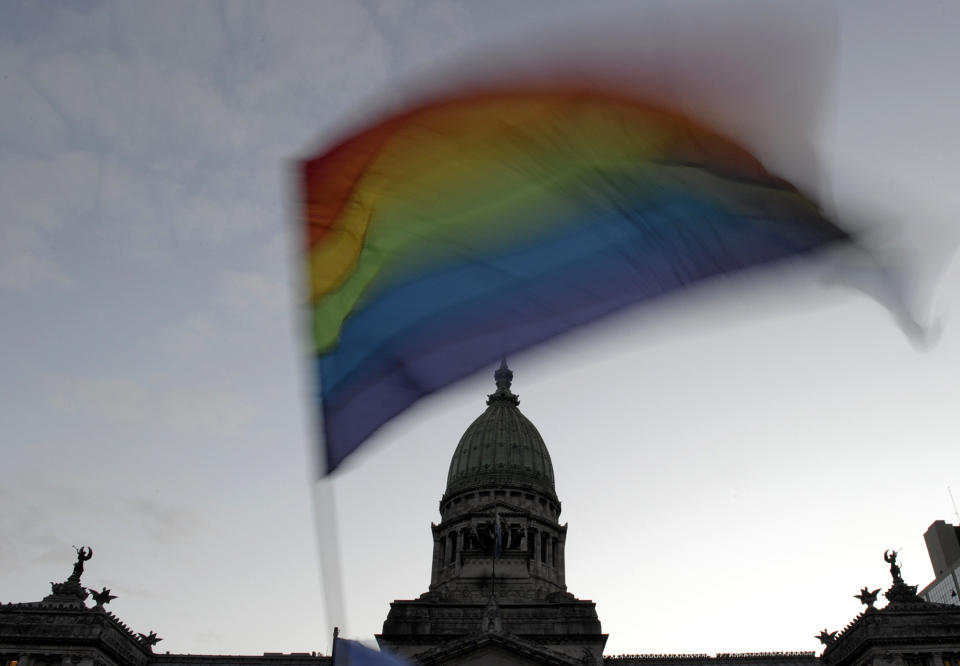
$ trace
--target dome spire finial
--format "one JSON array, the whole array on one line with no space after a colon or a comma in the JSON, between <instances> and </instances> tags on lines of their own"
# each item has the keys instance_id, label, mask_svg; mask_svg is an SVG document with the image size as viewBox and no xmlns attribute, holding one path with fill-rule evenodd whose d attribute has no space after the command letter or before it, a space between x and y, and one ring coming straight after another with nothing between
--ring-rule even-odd
<instances>
[{"instance_id":1,"label":"dome spire finial","mask_svg":"<svg viewBox=\"0 0 960 666\"><path fill-rule=\"evenodd\" d=\"M512 385L513 373L507 365L506 359L504 356L499 367L494 374L497 390L488 396L487 405L499 401L511 402L514 406L519 404L519 398L510 390Z\"/></svg>"},{"instance_id":2,"label":"dome spire finial","mask_svg":"<svg viewBox=\"0 0 960 666\"><path fill-rule=\"evenodd\" d=\"M505 356L501 361L499 368L495 371L494 376L497 388L500 389L510 389L512 382L513 374L507 365Z\"/></svg>"}]
</instances>

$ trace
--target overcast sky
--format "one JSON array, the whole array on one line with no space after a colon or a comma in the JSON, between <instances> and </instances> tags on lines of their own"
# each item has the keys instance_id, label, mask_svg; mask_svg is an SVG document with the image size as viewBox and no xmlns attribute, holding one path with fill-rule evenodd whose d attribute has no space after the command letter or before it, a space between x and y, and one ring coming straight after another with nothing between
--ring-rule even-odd
<instances>
[{"instance_id":1,"label":"overcast sky","mask_svg":"<svg viewBox=\"0 0 960 666\"><path fill-rule=\"evenodd\" d=\"M83 582L119 595L109 607L136 631L156 630L170 652L251 654L329 649L308 465L311 405L296 312L296 235L289 208L289 160L332 138L390 89L506 37L541 34L547 21L574 30L588 13L578 1L383 2L7 3L0 5L0 345L0 601L37 601L71 572L74 544L94 547ZM522 410L538 426L552 455L567 533L567 586L574 595L594 600L608 640L607 653L815 650L820 628L839 629L860 611L856 591L890 584L883 549L901 548L904 577L921 587L933 578L921 535L936 518L955 522L946 486L958 494L960 333L949 322L932 350L918 352L883 308L858 292L795 280L788 285L756 285L734 305L709 289L682 304L629 313L552 348L511 359ZM864 1L839 3L832 14L837 44L814 145L821 160L821 191L836 212L886 224L894 249L918 269L908 287L917 310L950 318L960 304L960 269L948 262L958 237L960 118L960 4ZM392 599L416 597L427 589L432 548L430 530L455 444L493 389L491 368L416 406L382 431L335 480L350 637L369 639L379 630ZM648 6L630 2L640 22Z\"/></svg>"}]
</instances>

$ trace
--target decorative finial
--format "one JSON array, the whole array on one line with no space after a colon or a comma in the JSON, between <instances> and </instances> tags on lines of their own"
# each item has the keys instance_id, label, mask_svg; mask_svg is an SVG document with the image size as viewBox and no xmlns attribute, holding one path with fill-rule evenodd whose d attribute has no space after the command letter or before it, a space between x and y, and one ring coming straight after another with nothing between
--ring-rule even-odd
<instances>
[{"instance_id":1,"label":"decorative finial","mask_svg":"<svg viewBox=\"0 0 960 666\"><path fill-rule=\"evenodd\" d=\"M832 632L828 632L827 629L823 629L820 634L816 636L824 646L828 646L833 643L838 632L836 631Z\"/></svg>"},{"instance_id":2,"label":"decorative finial","mask_svg":"<svg viewBox=\"0 0 960 666\"><path fill-rule=\"evenodd\" d=\"M901 584L899 585L905 584L901 575L901 570L896 561L897 559L898 551L892 550L887 550L884 554L884 561L890 564L890 573L893 579L894 585Z\"/></svg>"},{"instance_id":3,"label":"decorative finial","mask_svg":"<svg viewBox=\"0 0 960 666\"><path fill-rule=\"evenodd\" d=\"M149 649L152 651L153 646L154 646L163 639L157 636L157 635L154 631L150 631L149 634L138 633L137 635L142 643Z\"/></svg>"},{"instance_id":4,"label":"decorative finial","mask_svg":"<svg viewBox=\"0 0 960 666\"><path fill-rule=\"evenodd\" d=\"M502 632L502 616L495 597L492 593L488 600L481 622L482 631L489 633L498 633Z\"/></svg>"},{"instance_id":5,"label":"decorative finial","mask_svg":"<svg viewBox=\"0 0 960 666\"><path fill-rule=\"evenodd\" d=\"M492 394L488 395L487 405L501 401L509 402L515 405L519 405L519 398L511 392L513 373L507 365L506 359L503 358L499 367L494 374L497 390Z\"/></svg>"},{"instance_id":6,"label":"decorative finial","mask_svg":"<svg viewBox=\"0 0 960 666\"><path fill-rule=\"evenodd\" d=\"M91 588L86 588L94 600L95 602L95 608L104 606L106 604L117 597L111 594L111 590L105 587L99 592Z\"/></svg>"},{"instance_id":7,"label":"decorative finial","mask_svg":"<svg viewBox=\"0 0 960 666\"><path fill-rule=\"evenodd\" d=\"M870 592L866 586L861 589L860 594L853 596L862 602L862 604L866 605L868 609L873 609L875 603L880 589L878 588Z\"/></svg>"},{"instance_id":8,"label":"decorative finial","mask_svg":"<svg viewBox=\"0 0 960 666\"><path fill-rule=\"evenodd\" d=\"M495 371L494 376L497 388L509 390L511 387L513 376L512 372L507 365L505 356L501 361L499 368Z\"/></svg>"}]
</instances>

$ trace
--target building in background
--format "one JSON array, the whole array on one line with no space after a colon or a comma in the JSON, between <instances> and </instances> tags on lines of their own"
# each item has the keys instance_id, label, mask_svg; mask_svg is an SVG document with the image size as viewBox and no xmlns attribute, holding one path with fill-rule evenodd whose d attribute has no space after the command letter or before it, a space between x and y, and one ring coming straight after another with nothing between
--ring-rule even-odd
<instances>
[{"instance_id":1,"label":"building in background","mask_svg":"<svg viewBox=\"0 0 960 666\"><path fill-rule=\"evenodd\" d=\"M937 603L960 605L960 527L949 524L942 520L937 520L929 526L924 536L927 549L934 572L935 579L919 593L925 600Z\"/></svg>"},{"instance_id":2,"label":"building in background","mask_svg":"<svg viewBox=\"0 0 960 666\"><path fill-rule=\"evenodd\" d=\"M519 410L517 396L511 392L512 373L503 363L495 374L496 391L488 397L486 410L467 428L451 460L445 492L440 502L441 523L432 526L434 545L429 590L416 599L393 601L377 641L384 647L424 665L490 665L615 666L960 666L960 609L955 598L944 603L931 597L947 579L956 591L960 552L959 529L937 520L925 534L937 580L920 594L903 581L895 552L885 552L893 583L884 595L888 602L883 608L874 608L880 590L863 589L857 596L866 608L841 631L821 631L823 653L803 652L661 655L646 654L602 656L605 640L593 601L578 599L566 590L564 571L567 526L559 523L561 504L556 495L551 457L537 429ZM106 587L98 592L80 584L86 562L93 556L90 549L80 548L72 574L62 583L52 583L52 593L38 602L0 604L0 666L325 666L332 658L312 653L266 653L261 656L160 654L153 650L161 638L154 633L136 633L104 608L114 597Z\"/></svg>"},{"instance_id":3,"label":"building in background","mask_svg":"<svg viewBox=\"0 0 960 666\"><path fill-rule=\"evenodd\" d=\"M519 398L511 391L512 373L503 362L495 374L496 391L488 396L486 410L467 428L453 455L440 505L441 523L432 527L434 545L430 589L415 600L394 600L378 640L381 646L425 664L444 664L469 655L479 663L585 663L600 664L607 635L602 633L594 602L578 599L565 586L565 546L567 526L557 522L562 508L556 493L551 457L537 428L518 410ZM517 661L508 661L510 654L518 655Z\"/></svg>"}]
</instances>

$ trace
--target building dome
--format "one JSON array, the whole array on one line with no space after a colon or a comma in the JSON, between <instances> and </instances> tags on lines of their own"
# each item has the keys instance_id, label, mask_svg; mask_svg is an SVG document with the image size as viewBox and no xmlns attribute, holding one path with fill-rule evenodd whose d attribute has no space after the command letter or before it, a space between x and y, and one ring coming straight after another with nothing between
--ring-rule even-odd
<instances>
[{"instance_id":1,"label":"building dome","mask_svg":"<svg viewBox=\"0 0 960 666\"><path fill-rule=\"evenodd\" d=\"M531 488L555 499L554 474L550 455L538 430L518 409L519 398L510 391L512 374L504 361L494 375L498 389L488 397L486 410L467 428L458 445L451 461L448 474L446 496L459 491L481 486L515 486Z\"/></svg>"}]
</instances>

